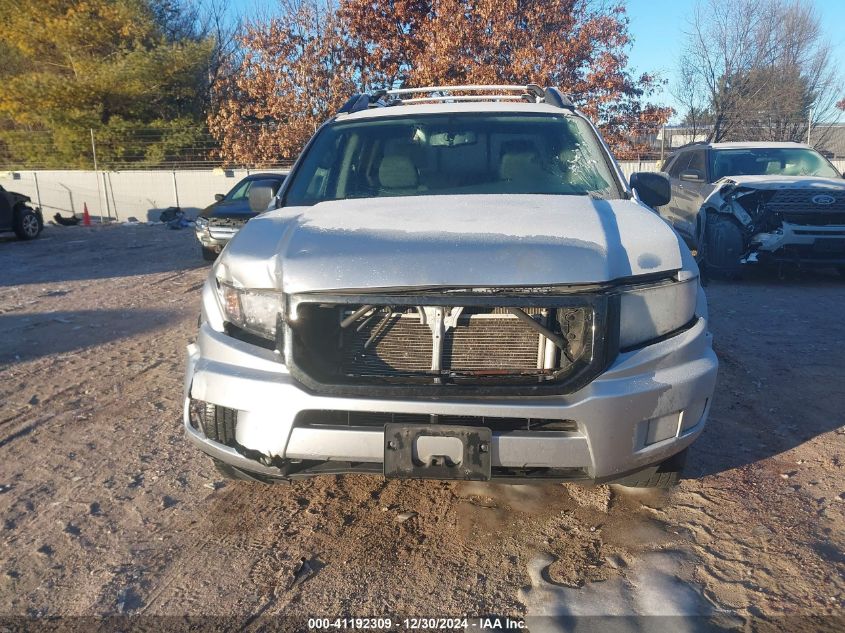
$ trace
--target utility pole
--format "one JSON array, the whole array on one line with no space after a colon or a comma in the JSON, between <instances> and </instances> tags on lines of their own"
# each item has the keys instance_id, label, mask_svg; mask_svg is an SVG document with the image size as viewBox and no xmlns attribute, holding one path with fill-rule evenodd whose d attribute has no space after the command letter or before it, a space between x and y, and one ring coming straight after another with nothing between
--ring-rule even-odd
<instances>
[{"instance_id":1,"label":"utility pole","mask_svg":"<svg viewBox=\"0 0 845 633\"><path fill-rule=\"evenodd\" d=\"M98 168L94 133L93 129L89 129L90 133L92 149L95 177L97 185L98 199L101 224L103 220L102 215L103 201Z\"/></svg>"},{"instance_id":2,"label":"utility pole","mask_svg":"<svg viewBox=\"0 0 845 633\"><path fill-rule=\"evenodd\" d=\"M43 209L43 208L38 180L38 176L36 171L33 171L33 176L36 192L38 207Z\"/></svg>"},{"instance_id":3,"label":"utility pole","mask_svg":"<svg viewBox=\"0 0 845 633\"><path fill-rule=\"evenodd\" d=\"M177 180L175 170L171 171L173 187L174 196L176 204L174 205L178 208L180 208L180 204L178 191Z\"/></svg>"},{"instance_id":4,"label":"utility pole","mask_svg":"<svg viewBox=\"0 0 845 633\"><path fill-rule=\"evenodd\" d=\"M810 108L808 117L807 140L807 145L811 145L811 132L812 126L813 108Z\"/></svg>"},{"instance_id":5,"label":"utility pole","mask_svg":"<svg viewBox=\"0 0 845 633\"><path fill-rule=\"evenodd\" d=\"M665 156L665 148L666 128L665 123L661 129L661 149L660 156L661 164L664 160Z\"/></svg>"}]
</instances>

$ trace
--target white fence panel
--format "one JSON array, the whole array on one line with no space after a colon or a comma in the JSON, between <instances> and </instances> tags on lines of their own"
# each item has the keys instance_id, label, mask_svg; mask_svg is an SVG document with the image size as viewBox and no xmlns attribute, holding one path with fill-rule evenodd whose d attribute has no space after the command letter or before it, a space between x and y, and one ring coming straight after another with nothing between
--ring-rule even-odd
<instances>
[{"instance_id":1,"label":"white fence panel","mask_svg":"<svg viewBox=\"0 0 845 633\"><path fill-rule=\"evenodd\" d=\"M133 217L140 221L157 220L161 210L171 206L180 206L189 217L194 217L199 211L213 202L215 193L227 193L238 180L249 174L249 169L231 170L145 170L96 173L92 171L62 170L27 171L0 173L0 185L9 190L29 195L35 204L43 208L45 219L51 218L57 211L66 216L73 212L81 216L85 204L93 217L112 218L123 221Z\"/></svg>"},{"instance_id":2,"label":"white fence panel","mask_svg":"<svg viewBox=\"0 0 845 633\"><path fill-rule=\"evenodd\" d=\"M59 170L0 172L0 185L9 190L29 195L35 203L43 208L46 220L50 218L58 211L67 216L72 212L81 215L86 203L92 217L115 218L121 222L133 217L140 221L157 220L161 210L171 206L179 206L191 217L213 202L215 193L226 193L239 180L251 172L245 169L217 170L144 170L95 173L82 170ZM620 161L619 165L626 178L636 171L658 171L661 160L642 160L638 161ZM831 161L841 173L845 169L845 159ZM277 172L286 170L267 170Z\"/></svg>"},{"instance_id":3,"label":"white fence panel","mask_svg":"<svg viewBox=\"0 0 845 633\"><path fill-rule=\"evenodd\" d=\"M644 160L640 161L619 161L619 165L626 178L626 180L630 178L631 174L640 171L645 171L650 172L659 171L659 167L662 161L648 160Z\"/></svg>"}]
</instances>

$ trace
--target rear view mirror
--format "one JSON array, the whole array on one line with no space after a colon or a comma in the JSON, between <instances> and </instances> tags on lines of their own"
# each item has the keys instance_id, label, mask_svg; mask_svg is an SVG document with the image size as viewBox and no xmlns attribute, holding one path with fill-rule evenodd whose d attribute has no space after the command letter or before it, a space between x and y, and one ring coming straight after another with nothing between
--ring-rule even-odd
<instances>
[{"instance_id":1,"label":"rear view mirror","mask_svg":"<svg viewBox=\"0 0 845 633\"><path fill-rule=\"evenodd\" d=\"M704 183L704 178L703 174L698 170L690 169L682 171L679 175L679 179L684 181L696 183Z\"/></svg>"},{"instance_id":2,"label":"rear view mirror","mask_svg":"<svg viewBox=\"0 0 845 633\"><path fill-rule=\"evenodd\" d=\"M450 132L442 132L430 134L429 145L433 147L453 147L465 145L469 145L477 143L477 136L476 132L470 130L463 132L456 133Z\"/></svg>"},{"instance_id":3,"label":"rear view mirror","mask_svg":"<svg viewBox=\"0 0 845 633\"><path fill-rule=\"evenodd\" d=\"M220 193L218 193L214 195L215 201L219 202L223 200L225 197L225 195Z\"/></svg>"},{"instance_id":4,"label":"rear view mirror","mask_svg":"<svg viewBox=\"0 0 845 633\"><path fill-rule=\"evenodd\" d=\"M251 212L260 213L266 210L274 196L272 187L269 182L261 181L253 184L250 188L248 194L248 199Z\"/></svg>"},{"instance_id":5,"label":"rear view mirror","mask_svg":"<svg viewBox=\"0 0 845 633\"><path fill-rule=\"evenodd\" d=\"M631 188L635 190L641 201L652 208L665 205L671 200L671 188L669 179L665 174L657 172L636 172L631 175L630 180Z\"/></svg>"}]
</instances>

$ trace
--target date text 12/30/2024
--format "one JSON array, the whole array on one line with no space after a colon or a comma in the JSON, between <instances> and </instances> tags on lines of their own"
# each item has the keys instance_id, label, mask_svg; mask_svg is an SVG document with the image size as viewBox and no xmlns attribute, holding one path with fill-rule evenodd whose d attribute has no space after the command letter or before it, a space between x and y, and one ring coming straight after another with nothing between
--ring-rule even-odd
<instances>
[{"instance_id":1,"label":"date text 12/30/2024","mask_svg":"<svg viewBox=\"0 0 845 633\"><path fill-rule=\"evenodd\" d=\"M441 630L459 630L463 631L472 630L521 630L525 628L525 621L519 618L501 617L407 617L403 618L383 617L346 617L328 618L308 618L308 628L315 631L324 630L368 630L391 631L414 630L426 631Z\"/></svg>"}]
</instances>

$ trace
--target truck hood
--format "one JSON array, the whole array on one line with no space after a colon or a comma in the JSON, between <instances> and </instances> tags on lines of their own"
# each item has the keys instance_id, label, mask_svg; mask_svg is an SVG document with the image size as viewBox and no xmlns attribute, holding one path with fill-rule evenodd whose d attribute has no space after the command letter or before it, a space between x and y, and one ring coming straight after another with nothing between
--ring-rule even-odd
<instances>
[{"instance_id":1,"label":"truck hood","mask_svg":"<svg viewBox=\"0 0 845 633\"><path fill-rule=\"evenodd\" d=\"M752 176L732 176L721 179L715 183L717 187L721 185L734 185L751 189L769 190L778 189L809 189L816 188L827 191L832 190L845 191L845 179L809 176Z\"/></svg>"},{"instance_id":2,"label":"truck hood","mask_svg":"<svg viewBox=\"0 0 845 633\"><path fill-rule=\"evenodd\" d=\"M650 209L633 200L598 200L583 196L528 195L423 196L363 199L326 202L307 207L291 207L268 212L250 221L226 247L215 268L216 277L243 287L281 289L287 293L338 290L366 290L431 287L512 287L593 283L681 269L684 247L672 229Z\"/></svg>"}]
</instances>

